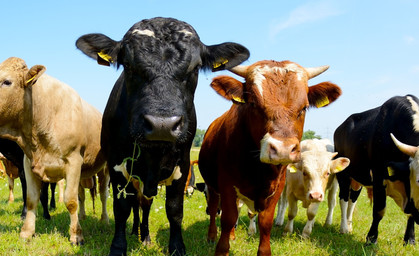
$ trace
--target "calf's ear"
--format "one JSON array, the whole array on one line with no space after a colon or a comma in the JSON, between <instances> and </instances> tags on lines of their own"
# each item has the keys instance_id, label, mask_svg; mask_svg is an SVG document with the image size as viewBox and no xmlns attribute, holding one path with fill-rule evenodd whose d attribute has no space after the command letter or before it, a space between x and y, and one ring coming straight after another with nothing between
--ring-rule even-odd
<instances>
[{"instance_id":1,"label":"calf's ear","mask_svg":"<svg viewBox=\"0 0 419 256\"><path fill-rule=\"evenodd\" d=\"M229 76L219 76L214 78L211 84L211 87L220 95L226 99L229 100L233 101L233 103L241 104L245 103L244 97L244 89L243 84L239 81Z\"/></svg>"},{"instance_id":2,"label":"calf's ear","mask_svg":"<svg viewBox=\"0 0 419 256\"><path fill-rule=\"evenodd\" d=\"M97 60L98 64L108 66L117 62L117 58L119 50L120 43L102 34L87 34L80 37L76 42L76 47L88 56L96 60Z\"/></svg>"},{"instance_id":3,"label":"calf's ear","mask_svg":"<svg viewBox=\"0 0 419 256\"><path fill-rule=\"evenodd\" d=\"M30 86L36 83L36 82L40 76L44 73L46 69L45 66L40 65L36 65L32 67L31 67L29 71L25 74L25 86Z\"/></svg>"},{"instance_id":4,"label":"calf's ear","mask_svg":"<svg viewBox=\"0 0 419 256\"><path fill-rule=\"evenodd\" d=\"M314 106L318 108L326 106L335 101L342 93L341 88L335 84L334 84L330 82L322 82L322 83L312 86L309 87L308 98L310 106Z\"/></svg>"},{"instance_id":5,"label":"calf's ear","mask_svg":"<svg viewBox=\"0 0 419 256\"><path fill-rule=\"evenodd\" d=\"M343 157L339 157L338 159L332 160L330 169L332 173L337 173L341 171L342 171L349 166L350 162L351 161L347 158Z\"/></svg>"},{"instance_id":6,"label":"calf's ear","mask_svg":"<svg viewBox=\"0 0 419 256\"><path fill-rule=\"evenodd\" d=\"M248 59L250 55L249 50L245 47L239 44L235 43L228 42L220 44L217 45L207 46L207 50L203 57L203 64L204 68L210 68L214 71L229 69L238 65Z\"/></svg>"}]
</instances>

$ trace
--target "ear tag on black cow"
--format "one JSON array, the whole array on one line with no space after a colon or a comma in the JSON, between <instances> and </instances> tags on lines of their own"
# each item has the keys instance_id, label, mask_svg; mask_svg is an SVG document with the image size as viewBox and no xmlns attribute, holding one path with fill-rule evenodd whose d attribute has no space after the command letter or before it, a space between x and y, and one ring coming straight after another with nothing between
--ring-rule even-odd
<instances>
[{"instance_id":1,"label":"ear tag on black cow","mask_svg":"<svg viewBox=\"0 0 419 256\"><path fill-rule=\"evenodd\" d=\"M103 65L110 66L110 63L113 63L112 57L109 55L103 52L99 52L97 54L98 56L97 60L98 64Z\"/></svg>"},{"instance_id":2,"label":"ear tag on black cow","mask_svg":"<svg viewBox=\"0 0 419 256\"><path fill-rule=\"evenodd\" d=\"M245 100L240 97L236 96L232 96L232 100L234 103L243 104L245 103Z\"/></svg>"},{"instance_id":3,"label":"ear tag on black cow","mask_svg":"<svg viewBox=\"0 0 419 256\"><path fill-rule=\"evenodd\" d=\"M389 167L387 167L387 169L389 177L391 177L395 175L395 172L393 168Z\"/></svg>"},{"instance_id":4,"label":"ear tag on black cow","mask_svg":"<svg viewBox=\"0 0 419 256\"><path fill-rule=\"evenodd\" d=\"M329 97L324 97L324 98L317 101L315 105L316 105L317 108L320 108L325 106L329 104L330 102L328 98Z\"/></svg>"},{"instance_id":5,"label":"ear tag on black cow","mask_svg":"<svg viewBox=\"0 0 419 256\"><path fill-rule=\"evenodd\" d=\"M213 71L222 70L224 69L226 63L228 63L228 60L226 59L220 59L220 60L213 63Z\"/></svg>"}]
</instances>

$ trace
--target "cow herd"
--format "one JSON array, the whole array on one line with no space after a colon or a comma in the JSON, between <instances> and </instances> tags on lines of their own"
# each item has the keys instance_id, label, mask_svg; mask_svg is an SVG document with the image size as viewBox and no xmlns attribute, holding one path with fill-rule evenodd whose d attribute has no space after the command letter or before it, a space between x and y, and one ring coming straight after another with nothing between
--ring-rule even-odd
<instances>
[{"instance_id":1,"label":"cow herd","mask_svg":"<svg viewBox=\"0 0 419 256\"><path fill-rule=\"evenodd\" d=\"M19 235L24 239L31 239L35 232L36 207L42 195L42 185L65 179L64 203L70 214L70 242L78 246L85 242L79 220L84 214L84 187L91 187L98 175L102 204L102 220L107 221L106 202L109 180L112 186L115 229L109 255L127 255L126 223L131 211L135 212L133 233L140 226L141 241L147 245L150 241L148 223L151 205L160 185L166 185L166 213L170 226L169 255L183 255L187 253L182 235L183 203L186 185L190 171L190 151L197 125L194 102L199 70L228 70L242 78L244 82L223 74L213 79L211 86L219 95L233 103L230 109L212 123L206 132L199 155L199 169L205 182L209 216L208 241L217 241L216 215L221 211L221 234L217 243L215 255L229 255L229 241L237 220L239 211L237 207L239 200L247 205L250 212L257 214L260 237L258 255L271 255L270 238L277 202L279 207L275 224L282 224L288 203L288 221L284 233L293 233L293 219L296 215L298 199L307 210L307 222L302 234L303 238L310 236L318 206L325 198L328 190L329 212L325 223L330 225L338 186L341 211L341 233L352 231L352 214L362 187L367 187L373 203L373 222L366 238L367 243L377 243L379 221L384 217L387 196L391 196L408 216L404 244L415 244L414 227L419 221L419 99L412 95L391 98L380 107L352 115L336 129L333 142L313 140L301 142L306 112L309 107L321 108L337 100L342 93L340 87L327 81L309 87L308 80L325 72L329 66L305 67L290 61L260 61L248 66L241 65L249 56L249 50L237 43L227 42L209 46L202 43L193 27L186 23L172 18L155 18L135 23L118 42L102 34L82 35L76 42L77 48L102 65L123 67L123 71L113 87L103 114L83 100L71 87L44 73L46 68L40 64L29 68L22 59L11 57L0 64L0 151L20 169L19 175L26 190L23 194L25 205L22 215L24 222ZM138 208L142 209L142 222L138 217Z\"/></svg>"}]
</instances>

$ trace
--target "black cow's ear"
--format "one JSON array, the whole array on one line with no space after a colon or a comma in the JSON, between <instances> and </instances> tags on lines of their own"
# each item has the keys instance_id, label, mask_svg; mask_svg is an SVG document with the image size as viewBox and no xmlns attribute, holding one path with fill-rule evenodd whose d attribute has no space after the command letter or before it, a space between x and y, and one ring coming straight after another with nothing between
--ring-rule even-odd
<instances>
[{"instance_id":1,"label":"black cow's ear","mask_svg":"<svg viewBox=\"0 0 419 256\"><path fill-rule=\"evenodd\" d=\"M249 58L250 54L248 49L240 44L234 43L224 43L216 45L208 46L208 52L207 56L204 56L204 66L213 70L211 71L217 71L222 70L229 69L236 66L240 64Z\"/></svg>"},{"instance_id":2,"label":"black cow's ear","mask_svg":"<svg viewBox=\"0 0 419 256\"><path fill-rule=\"evenodd\" d=\"M109 66L116 63L119 50L119 42L115 41L108 37L102 34L88 34L80 37L76 42L76 47L88 56L96 60L97 60L98 64L103 65Z\"/></svg>"}]
</instances>

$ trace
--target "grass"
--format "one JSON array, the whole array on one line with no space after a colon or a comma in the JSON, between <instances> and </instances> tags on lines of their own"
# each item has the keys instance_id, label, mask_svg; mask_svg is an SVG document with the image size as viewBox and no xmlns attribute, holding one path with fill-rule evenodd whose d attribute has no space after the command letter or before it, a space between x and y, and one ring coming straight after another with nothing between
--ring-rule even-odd
<instances>
[{"instance_id":1,"label":"grass","mask_svg":"<svg viewBox=\"0 0 419 256\"><path fill-rule=\"evenodd\" d=\"M327 203L323 202L320 207L310 239L301 239L300 235L305 224L305 210L300 205L298 214L295 220L295 231L293 235L282 237L283 227L274 226L272 230L271 243L273 255L402 255L419 255L419 246L402 246L407 218L391 199L387 200L388 205L386 214L379 227L378 245L364 247L365 238L372 220L372 208L364 190L360 196L354 215L353 234L339 234L340 214L339 205L335 209L332 227L322 227L327 213ZM109 225L100 222L100 199L96 200L96 214L92 213L92 203L90 195L86 195L86 208L87 218L81 221L85 242L84 246L71 246L69 242L69 215L64 205L59 203L56 210L51 211L52 220L48 221L42 218L42 208L38 205L38 217L36 221L36 236L30 241L24 241L18 237L22 223L20 216L22 201L20 183L15 180L15 202L7 204L8 188L6 178L0 178L0 255L107 255L113 236L114 224L113 219L112 198L109 198L107 206L110 217ZM205 213L206 202L202 193L196 191L192 197L186 197L184 204L183 235L188 254L201 256L214 254L215 245L206 243L206 235L209 222L208 217ZM132 215L127 224L128 255L167 255L169 228L164 206L165 198L165 188L162 189L152 205L150 220L150 228L152 244L149 248L138 242L138 238L131 235ZM236 240L231 242L230 256L256 255L259 241L259 233L252 237L247 236L247 226L249 221L245 209L242 209L236 234ZM193 149L191 153L191 158L196 159L199 150ZM197 183L203 181L198 171Z\"/></svg>"}]
</instances>

